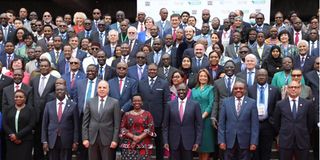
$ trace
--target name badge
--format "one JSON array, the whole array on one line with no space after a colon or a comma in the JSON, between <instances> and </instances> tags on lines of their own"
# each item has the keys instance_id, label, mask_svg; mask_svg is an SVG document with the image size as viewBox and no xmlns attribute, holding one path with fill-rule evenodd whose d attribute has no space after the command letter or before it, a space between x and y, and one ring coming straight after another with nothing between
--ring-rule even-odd
<instances>
[{"instance_id":1,"label":"name badge","mask_svg":"<svg viewBox=\"0 0 320 160\"><path fill-rule=\"evenodd\" d=\"M262 116L265 115L265 105L263 104L258 104L258 109L257 107L258 111L258 116Z\"/></svg>"}]
</instances>

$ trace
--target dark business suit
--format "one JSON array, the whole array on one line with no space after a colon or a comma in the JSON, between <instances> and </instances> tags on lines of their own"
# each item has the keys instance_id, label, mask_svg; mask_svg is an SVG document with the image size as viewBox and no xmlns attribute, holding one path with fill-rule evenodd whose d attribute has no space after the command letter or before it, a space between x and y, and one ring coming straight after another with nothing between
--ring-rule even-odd
<instances>
[{"instance_id":1,"label":"dark business suit","mask_svg":"<svg viewBox=\"0 0 320 160\"><path fill-rule=\"evenodd\" d=\"M116 72L114 68L107 65L106 64L103 68L102 73L102 79L107 81L115 77L116 76ZM100 76L100 72L101 66L99 65L97 65L98 71L98 77Z\"/></svg>"},{"instance_id":2,"label":"dark business suit","mask_svg":"<svg viewBox=\"0 0 320 160\"><path fill-rule=\"evenodd\" d=\"M224 155L224 159L227 160L235 158L238 159L243 159L250 160L249 151L249 147L251 144L258 145L259 135L259 123L256 101L246 96L244 96L241 106L241 109L239 115L237 115L236 108L235 99L237 99L234 96L224 99L219 114L218 137L218 144L225 143L227 149ZM232 150L236 148L240 151L237 156Z\"/></svg>"},{"instance_id":3,"label":"dark business suit","mask_svg":"<svg viewBox=\"0 0 320 160\"><path fill-rule=\"evenodd\" d=\"M8 109L9 106L14 106L15 102L14 100L15 90L15 85L16 85L15 83L8 86L3 89L2 104L2 105L4 109ZM31 87L26 85L22 83L20 89L24 91L26 94L26 104L28 104L28 106L32 106L33 108L33 98L32 89Z\"/></svg>"},{"instance_id":4,"label":"dark business suit","mask_svg":"<svg viewBox=\"0 0 320 160\"><path fill-rule=\"evenodd\" d=\"M187 56L191 58L195 57L194 50L194 48L189 48L185 49L183 53L183 57L186 56Z\"/></svg>"},{"instance_id":5,"label":"dark business suit","mask_svg":"<svg viewBox=\"0 0 320 160\"><path fill-rule=\"evenodd\" d=\"M163 54L164 53L168 53L170 56L171 60L171 64L170 65L177 68L178 66L177 62L176 57L177 48L172 45L172 49L171 47L170 51L166 52L165 47L162 49Z\"/></svg>"},{"instance_id":6,"label":"dark business suit","mask_svg":"<svg viewBox=\"0 0 320 160\"><path fill-rule=\"evenodd\" d=\"M0 79L0 97L3 97L3 89L8 86L14 83L12 78L9 77L4 75L5 74L1 74ZM3 112L3 108L4 108L2 104L3 102L2 103L2 98L0 98L0 103L1 101L0 106L1 104L0 111Z\"/></svg>"},{"instance_id":7,"label":"dark business suit","mask_svg":"<svg viewBox=\"0 0 320 160\"><path fill-rule=\"evenodd\" d=\"M148 78L148 74L147 71L148 73L147 69L148 67L146 64L143 70L143 72L141 76L141 79L139 79L138 74L138 66L136 65L134 65L130 67L129 66L127 76L136 80L137 81L144 80Z\"/></svg>"},{"instance_id":8,"label":"dark business suit","mask_svg":"<svg viewBox=\"0 0 320 160\"><path fill-rule=\"evenodd\" d=\"M9 25L5 26L7 27L7 37L5 37L3 29L4 26L2 25L0 25L0 30L2 31L3 35L3 40L4 42L9 41L13 41L13 40L15 36L15 31L16 31L13 26Z\"/></svg>"},{"instance_id":9,"label":"dark business suit","mask_svg":"<svg viewBox=\"0 0 320 160\"><path fill-rule=\"evenodd\" d=\"M78 110L75 103L70 100L67 100L63 111L62 112L62 116L60 122L58 118L57 107L57 100L54 100L47 103L44 111L42 125L42 130L41 143L47 143L49 148L49 159L53 160L58 159L71 160L72 154L71 148L73 143L78 143L79 137L79 121Z\"/></svg>"},{"instance_id":10,"label":"dark business suit","mask_svg":"<svg viewBox=\"0 0 320 160\"><path fill-rule=\"evenodd\" d=\"M246 83L249 87L248 82L248 71L246 68L243 72L242 70L241 72L236 74L236 76L244 80L245 80ZM256 76L257 69L255 69L254 73L250 73L252 74L251 78L252 76L252 85L258 83L256 81L255 74Z\"/></svg>"},{"instance_id":11,"label":"dark business suit","mask_svg":"<svg viewBox=\"0 0 320 160\"><path fill-rule=\"evenodd\" d=\"M158 70L157 74L158 76L159 77L166 80L170 83L171 83L171 80L173 72L177 71L178 69L172 66L171 65L169 69L166 77L165 72L165 71L164 67L159 67Z\"/></svg>"},{"instance_id":12,"label":"dark business suit","mask_svg":"<svg viewBox=\"0 0 320 160\"><path fill-rule=\"evenodd\" d=\"M16 131L15 118L17 110L15 106L9 106L9 109L3 113L3 123L2 123L5 134L7 151L6 152L6 159L9 160L32 160L33 135L32 131L35 125L36 119L35 113L32 106L25 106L22 110L21 108L20 113L18 119L18 132ZM17 139L21 139L22 143L18 145L14 143L9 140L9 134L15 134L17 138Z\"/></svg>"},{"instance_id":13,"label":"dark business suit","mask_svg":"<svg viewBox=\"0 0 320 160\"><path fill-rule=\"evenodd\" d=\"M158 63L155 62L154 59L155 53L156 55L155 51L151 52L147 55L147 64L149 64L154 63L158 65L156 66L161 67L162 65L162 57L164 53L161 49L157 54L161 54L159 55L159 59Z\"/></svg>"},{"instance_id":14,"label":"dark business suit","mask_svg":"<svg viewBox=\"0 0 320 160\"><path fill-rule=\"evenodd\" d=\"M66 69L67 69L66 66L67 63L69 63L69 70L67 72L70 72L71 66L70 62L68 62L67 61L63 56L62 59L59 60L56 66L57 71L62 75L66 73Z\"/></svg>"},{"instance_id":15,"label":"dark business suit","mask_svg":"<svg viewBox=\"0 0 320 160\"><path fill-rule=\"evenodd\" d=\"M263 65L262 64L263 62L268 56L270 54L271 46L268 45L264 43L264 45L262 53L262 57L260 57L258 50L258 45L256 42L256 45L255 45L250 48L252 53L257 57L257 64Z\"/></svg>"},{"instance_id":16,"label":"dark business suit","mask_svg":"<svg viewBox=\"0 0 320 160\"><path fill-rule=\"evenodd\" d=\"M138 91L141 95L143 99L143 109L150 112L152 115L154 119L155 127L155 131L157 135L162 135L162 131L161 127L163 119L164 111L165 106L170 99L170 96L169 85L167 81L157 77L152 88L150 87L149 83L150 83L148 78L144 80L139 81L138 90ZM156 154L157 160L159 160L163 159L163 141L161 136L157 136L155 139L156 148Z\"/></svg>"},{"instance_id":17,"label":"dark business suit","mask_svg":"<svg viewBox=\"0 0 320 160\"><path fill-rule=\"evenodd\" d=\"M227 56L233 59L234 60L239 59L238 53L236 53L235 48L236 44L235 46L235 43L234 43L227 45L225 51L225 56ZM240 43L238 44L239 48L238 46L238 52L240 49Z\"/></svg>"},{"instance_id":18,"label":"dark business suit","mask_svg":"<svg viewBox=\"0 0 320 160\"><path fill-rule=\"evenodd\" d=\"M105 159L111 160L115 158L115 150L110 148L111 141L118 142L119 138L119 131L121 118L120 113L120 108L118 100L110 97L107 97L103 107L98 114L98 101L100 101L99 97L93 97L87 104L84 113L82 128L82 140L89 140L90 145L89 148L89 160L99 160L101 156L101 160L107 160ZM98 152L101 155L97 155Z\"/></svg>"},{"instance_id":19,"label":"dark business suit","mask_svg":"<svg viewBox=\"0 0 320 160\"><path fill-rule=\"evenodd\" d=\"M135 57L137 53L140 49L140 47L144 44L137 39L135 39L133 44L132 45L132 49L131 47L130 54L128 54L132 57ZM129 45L129 49L131 46L130 45L130 41L132 40L129 40L125 42Z\"/></svg>"},{"instance_id":20,"label":"dark business suit","mask_svg":"<svg viewBox=\"0 0 320 160\"><path fill-rule=\"evenodd\" d=\"M190 60L192 60L192 70L194 73L198 73L199 70L205 68L207 68L209 65L209 59L205 56L203 56L201 62L200 66L197 66L197 64L198 58L196 57L194 57Z\"/></svg>"},{"instance_id":21,"label":"dark business suit","mask_svg":"<svg viewBox=\"0 0 320 160\"><path fill-rule=\"evenodd\" d=\"M268 95L267 118L262 120L259 120L259 144L255 153L255 158L258 160L267 160L271 159L271 151L273 139L275 135L275 131L273 127L272 126L273 122L272 118L276 103L281 99L281 95L279 91L276 87L269 85L268 86ZM257 100L257 99L259 92L257 94L257 89L259 89L259 85L255 84L254 85L248 88L248 97L252 98Z\"/></svg>"},{"instance_id":22,"label":"dark business suit","mask_svg":"<svg viewBox=\"0 0 320 160\"><path fill-rule=\"evenodd\" d=\"M171 30L171 26L170 21L166 20L164 21L164 25L162 25L162 21L160 21L162 20L158 21L154 24L158 26L160 35L162 36L160 37L165 37L166 34L168 34L172 35L172 32L166 31L170 28Z\"/></svg>"},{"instance_id":23,"label":"dark business suit","mask_svg":"<svg viewBox=\"0 0 320 160\"><path fill-rule=\"evenodd\" d=\"M179 46L177 49L176 56L177 65L180 67L182 63L183 54L186 49L190 48L194 48L194 44L195 46L196 41L192 40L191 42L183 41Z\"/></svg>"},{"instance_id":24,"label":"dark business suit","mask_svg":"<svg viewBox=\"0 0 320 160\"><path fill-rule=\"evenodd\" d=\"M36 120L35 139L34 156L35 160L42 160L44 155L43 154L42 146L41 141L41 133L42 117L45 106L46 102L47 104L47 99L49 94L55 91L55 83L56 79L54 76L50 75L49 74L49 79L48 77L47 82L43 92L41 96L39 94L38 90L40 83L40 76L42 75L38 75L30 81L30 85L33 89L33 94L34 100L33 104L35 109L34 110L36 113Z\"/></svg>"},{"instance_id":25,"label":"dark business suit","mask_svg":"<svg viewBox=\"0 0 320 160\"><path fill-rule=\"evenodd\" d=\"M120 107L121 111L126 112L130 111L131 109L131 99L133 95L137 93L137 81L131 78L127 77L125 79L122 83L123 88L121 93L120 95L119 82L119 77L114 77L116 78L111 79L108 81L109 85L109 96L114 98L118 100L119 102Z\"/></svg>"},{"instance_id":26,"label":"dark business suit","mask_svg":"<svg viewBox=\"0 0 320 160\"><path fill-rule=\"evenodd\" d=\"M195 143L200 145L201 141L203 122L201 115L200 105L196 102L188 99L185 103L185 107L182 122L180 118L178 98L174 100L169 102L165 110L164 118L163 123L163 136L164 144L169 144L171 152L171 157L176 160L192 160L193 157L192 152L192 148Z\"/></svg>"},{"instance_id":27,"label":"dark business suit","mask_svg":"<svg viewBox=\"0 0 320 160\"><path fill-rule=\"evenodd\" d=\"M79 43L82 39L86 38L88 38L92 41L90 42L99 42L99 33L95 30L91 29L93 30L87 31L85 30L80 32L77 34L79 39ZM89 37L86 36L87 32L89 32ZM92 26L94 26L93 24Z\"/></svg>"},{"instance_id":28,"label":"dark business suit","mask_svg":"<svg viewBox=\"0 0 320 160\"><path fill-rule=\"evenodd\" d=\"M102 47L102 49L105 53L106 57L109 58L113 56L114 56L114 52L116 51L112 51L111 46L111 44L109 43L107 44L106 45ZM115 50L115 48L113 49Z\"/></svg>"},{"instance_id":29,"label":"dark business suit","mask_svg":"<svg viewBox=\"0 0 320 160\"><path fill-rule=\"evenodd\" d=\"M86 79L82 79L76 82L75 90L74 94L75 92L74 100L77 104L77 108L79 109L79 115L82 115L84 110L85 105L85 101L87 89L87 84L89 80L87 77ZM97 87L99 80L100 79L96 78L95 85L96 86L92 86L92 90L95 94L93 95L96 96L97 94Z\"/></svg>"},{"instance_id":30,"label":"dark business suit","mask_svg":"<svg viewBox=\"0 0 320 160\"><path fill-rule=\"evenodd\" d=\"M264 34L265 35L269 35L270 25L266 23L265 22L262 26L262 30L261 30ZM255 25L254 28L255 28L257 32L259 32L259 28L260 26Z\"/></svg>"},{"instance_id":31,"label":"dark business suit","mask_svg":"<svg viewBox=\"0 0 320 160\"><path fill-rule=\"evenodd\" d=\"M295 159L300 160L304 159L308 159L309 152L310 146L310 133L314 122L314 118L316 113L314 111L312 102L308 100L299 97L298 104L296 101L297 113L294 119L289 100L289 98L279 101L276 105L276 107L273 115L274 123L275 128L279 134L280 158L285 160L293 158L293 154L295 154Z\"/></svg>"},{"instance_id":32,"label":"dark business suit","mask_svg":"<svg viewBox=\"0 0 320 160\"><path fill-rule=\"evenodd\" d=\"M206 68L208 71L210 75L212 80L212 85L214 81L220 78L220 74L224 72L224 67L220 65L218 65L217 69L215 71L215 75L213 75L213 71L210 65L207 67Z\"/></svg>"},{"instance_id":33,"label":"dark business suit","mask_svg":"<svg viewBox=\"0 0 320 160\"><path fill-rule=\"evenodd\" d=\"M67 91L70 96L71 99L74 99L75 93L74 94L75 90L75 89L77 81L81 80L86 78L86 74L82 71L78 70L78 71L75 75L74 85L72 88L71 83L72 81L71 72L68 72L62 75L62 77L66 82Z\"/></svg>"},{"instance_id":34,"label":"dark business suit","mask_svg":"<svg viewBox=\"0 0 320 160\"><path fill-rule=\"evenodd\" d=\"M7 53L3 52L4 53L0 54L0 60L2 64L2 66L8 68L6 69L10 69L9 66L10 68L10 64L7 63L8 59ZM10 59L11 61L15 59L13 58L19 58L23 59L21 57L13 53L12 53L10 57Z\"/></svg>"},{"instance_id":35,"label":"dark business suit","mask_svg":"<svg viewBox=\"0 0 320 160\"><path fill-rule=\"evenodd\" d=\"M61 50L59 53L58 61L56 58L56 50L53 50L49 53L51 57L51 61L56 67L57 69L59 61L61 61L65 60L63 51ZM63 71L62 75L64 73Z\"/></svg>"},{"instance_id":36,"label":"dark business suit","mask_svg":"<svg viewBox=\"0 0 320 160\"><path fill-rule=\"evenodd\" d=\"M83 59L87 57L87 53L78 48L77 49L76 58L78 58L82 63ZM81 66L82 66L82 65L81 64Z\"/></svg>"},{"instance_id":37,"label":"dark business suit","mask_svg":"<svg viewBox=\"0 0 320 160\"><path fill-rule=\"evenodd\" d=\"M132 66L136 64L135 58L134 58L129 55L129 57L127 59L127 63L128 67ZM116 68L116 67L119 62L121 62L121 58L123 57L119 57L117 58L113 61L112 62L111 67Z\"/></svg>"},{"instance_id":38,"label":"dark business suit","mask_svg":"<svg viewBox=\"0 0 320 160\"><path fill-rule=\"evenodd\" d=\"M41 46L41 47L43 51L44 52L48 52L49 51L47 47L47 41L45 39L47 38L43 38L41 39L36 42L37 44L37 45Z\"/></svg>"},{"instance_id":39,"label":"dark business suit","mask_svg":"<svg viewBox=\"0 0 320 160\"><path fill-rule=\"evenodd\" d=\"M313 70L314 67L313 67L315 59L316 58L312 57L308 54L306 56L304 60L305 61L303 67L301 67L301 58L299 54L298 55L294 57L293 61L294 69L300 69L302 72L304 77L309 71Z\"/></svg>"}]
</instances>

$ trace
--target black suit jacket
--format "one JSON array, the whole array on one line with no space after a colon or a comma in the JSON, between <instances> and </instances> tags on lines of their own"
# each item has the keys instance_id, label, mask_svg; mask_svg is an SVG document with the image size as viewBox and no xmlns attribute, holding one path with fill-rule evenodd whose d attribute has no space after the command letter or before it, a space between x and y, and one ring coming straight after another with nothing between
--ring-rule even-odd
<instances>
[{"instance_id":1,"label":"black suit jacket","mask_svg":"<svg viewBox=\"0 0 320 160\"><path fill-rule=\"evenodd\" d=\"M314 100L316 105L317 110L319 110L319 78L318 74L316 70L311 70L313 71L308 72L305 77L307 83L310 87L312 91L312 95L314 96Z\"/></svg>"},{"instance_id":2,"label":"black suit jacket","mask_svg":"<svg viewBox=\"0 0 320 160\"><path fill-rule=\"evenodd\" d=\"M14 85L16 84L11 84L3 89L2 104L2 105L4 109L8 109L9 106L14 106L15 103L14 98L14 93L15 95L14 89ZM27 99L26 103L29 106L33 107L33 99L32 88L22 83L20 89L24 91L26 93L26 97Z\"/></svg>"},{"instance_id":3,"label":"black suit jacket","mask_svg":"<svg viewBox=\"0 0 320 160\"><path fill-rule=\"evenodd\" d=\"M246 84L248 84L247 79L247 69L245 69L245 70L240 72L236 74L236 76L244 80L245 80ZM256 75L255 77L257 71L257 68L253 74L254 74L253 77L255 78L251 79L253 80L253 84L254 84L258 83L256 81L256 77L255 79Z\"/></svg>"},{"instance_id":4,"label":"black suit jacket","mask_svg":"<svg viewBox=\"0 0 320 160\"><path fill-rule=\"evenodd\" d=\"M134 58L130 56L129 57L127 61L127 63L128 67L132 66L136 64L135 58ZM117 65L120 61L121 63L121 57L116 58L114 61L112 61L111 67L116 68Z\"/></svg>"},{"instance_id":5,"label":"black suit jacket","mask_svg":"<svg viewBox=\"0 0 320 160\"><path fill-rule=\"evenodd\" d=\"M168 69L168 73L167 76L168 74L167 78L164 72L165 71L164 67L159 67L158 70L157 75L161 78L167 80L170 84L171 82L171 80L173 72L174 72L178 69L172 66L171 65L169 71Z\"/></svg>"},{"instance_id":6,"label":"black suit jacket","mask_svg":"<svg viewBox=\"0 0 320 160\"><path fill-rule=\"evenodd\" d=\"M4 41L13 41L15 35L15 31L16 31L13 26L9 25L7 25L7 29L8 33L7 32L7 37L3 37L4 39ZM3 31L2 25L0 25L0 30L3 32L1 33L5 33Z\"/></svg>"},{"instance_id":7,"label":"black suit jacket","mask_svg":"<svg viewBox=\"0 0 320 160\"><path fill-rule=\"evenodd\" d=\"M104 70L103 75L103 79L107 81L115 77L116 76L116 72L114 68L107 65L106 64ZM100 72L99 73L100 69L100 65L97 65L98 72L98 76Z\"/></svg>"},{"instance_id":8,"label":"black suit jacket","mask_svg":"<svg viewBox=\"0 0 320 160\"><path fill-rule=\"evenodd\" d=\"M47 83L43 92L41 96L39 94L38 90L40 83L40 76L42 75L38 75L30 81L30 86L33 87L33 91L34 100L33 104L34 104L35 111L37 114L37 122L40 121L42 121L42 117L45 106L45 105L47 102L47 97L50 93L55 91L55 83L56 79L54 76L50 75L47 81Z\"/></svg>"},{"instance_id":9,"label":"black suit jacket","mask_svg":"<svg viewBox=\"0 0 320 160\"><path fill-rule=\"evenodd\" d=\"M290 105L289 98L280 101L276 104L276 108L274 112L274 124L275 128L279 133L279 142L280 148L291 149L295 149L296 147L299 149L310 149L310 135L312 127L314 120L315 114L312 102L308 100L299 97L298 103L296 107L297 107L297 116L294 120Z\"/></svg>"},{"instance_id":10,"label":"black suit jacket","mask_svg":"<svg viewBox=\"0 0 320 160\"><path fill-rule=\"evenodd\" d=\"M305 60L305 62L303 67L301 68L301 60L299 55L298 55L294 57L294 69L301 69L303 74L305 77L306 73L307 73L312 70L313 70L313 66L314 64L315 58L310 56L311 55L306 55L304 62Z\"/></svg>"},{"instance_id":11,"label":"black suit jacket","mask_svg":"<svg viewBox=\"0 0 320 160\"><path fill-rule=\"evenodd\" d=\"M3 89L8 86L14 83L12 78L9 77L2 74L0 80L0 97L3 97ZM2 98L0 98L0 102L1 108L0 106L0 111L3 112L4 105L3 107L2 102Z\"/></svg>"}]
</instances>

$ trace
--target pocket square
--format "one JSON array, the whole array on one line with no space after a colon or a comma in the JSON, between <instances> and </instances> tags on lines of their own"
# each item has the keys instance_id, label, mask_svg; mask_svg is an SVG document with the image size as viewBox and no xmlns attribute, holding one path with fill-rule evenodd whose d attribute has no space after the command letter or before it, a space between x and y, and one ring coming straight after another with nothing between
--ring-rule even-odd
<instances>
[{"instance_id":1,"label":"pocket square","mask_svg":"<svg viewBox=\"0 0 320 160\"><path fill-rule=\"evenodd\" d=\"M161 88L156 88L156 90L160 90L158 91L164 90Z\"/></svg>"}]
</instances>

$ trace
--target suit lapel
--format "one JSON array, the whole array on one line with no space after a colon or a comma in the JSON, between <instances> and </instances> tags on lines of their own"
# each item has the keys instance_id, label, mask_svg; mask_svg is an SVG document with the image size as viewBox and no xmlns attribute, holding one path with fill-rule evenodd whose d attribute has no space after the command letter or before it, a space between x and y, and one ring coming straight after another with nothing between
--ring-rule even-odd
<instances>
[{"instance_id":1,"label":"suit lapel","mask_svg":"<svg viewBox=\"0 0 320 160\"><path fill-rule=\"evenodd\" d=\"M298 108L296 118L297 119L300 114L304 112L303 110L305 109L304 104L302 101L302 100L299 96L299 103L297 107Z\"/></svg>"},{"instance_id":2,"label":"suit lapel","mask_svg":"<svg viewBox=\"0 0 320 160\"><path fill-rule=\"evenodd\" d=\"M111 106L111 102L109 98L110 97L107 97L106 102L104 104L103 108L100 108L100 115L99 113L100 117L101 119L105 113L105 110L107 110L107 107L110 106Z\"/></svg>"},{"instance_id":3,"label":"suit lapel","mask_svg":"<svg viewBox=\"0 0 320 160\"><path fill-rule=\"evenodd\" d=\"M230 105L231 107L226 106L226 107L231 109L233 113L237 120L238 118L236 110L235 98L234 96L230 102L232 104Z\"/></svg>"},{"instance_id":4,"label":"suit lapel","mask_svg":"<svg viewBox=\"0 0 320 160\"><path fill-rule=\"evenodd\" d=\"M286 114L287 112L289 116L290 114L291 119L295 119L293 117L293 112L292 114L290 102L288 96L285 101L286 101L286 105L285 105L284 109L286 112Z\"/></svg>"},{"instance_id":5,"label":"suit lapel","mask_svg":"<svg viewBox=\"0 0 320 160\"><path fill-rule=\"evenodd\" d=\"M71 101L67 100L65 106L63 111L62 109L62 115L60 123L61 122L62 122L66 113L67 112L68 112L71 106L70 107L70 102Z\"/></svg>"},{"instance_id":6,"label":"suit lapel","mask_svg":"<svg viewBox=\"0 0 320 160\"><path fill-rule=\"evenodd\" d=\"M242 116L240 115L244 113L242 112L245 112L245 108L247 105L247 99L245 96L242 102L240 112L238 117Z\"/></svg>"},{"instance_id":7,"label":"suit lapel","mask_svg":"<svg viewBox=\"0 0 320 160\"><path fill-rule=\"evenodd\" d=\"M175 117L176 117L176 121L180 122L180 125L182 123L180 119L179 105L178 100L179 99L175 99L173 106L175 108L173 109Z\"/></svg>"}]
</instances>

